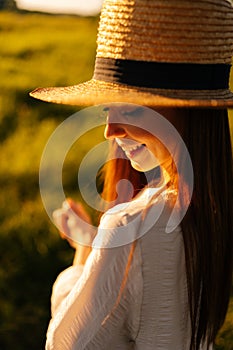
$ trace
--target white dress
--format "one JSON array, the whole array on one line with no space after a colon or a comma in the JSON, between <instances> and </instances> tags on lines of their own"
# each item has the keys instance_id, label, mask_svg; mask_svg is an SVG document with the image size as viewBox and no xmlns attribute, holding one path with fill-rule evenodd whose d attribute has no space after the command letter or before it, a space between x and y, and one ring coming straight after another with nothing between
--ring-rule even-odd
<instances>
[{"instance_id":1,"label":"white dress","mask_svg":"<svg viewBox=\"0 0 233 350\"><path fill-rule=\"evenodd\" d=\"M84 266L73 266L60 273L54 285L51 299L52 305L52 315L47 334L46 350L96 350L100 349L123 350L133 349L138 350L189 350L190 332L190 321L189 316L183 240L179 225L172 233L166 233L165 229L170 213L166 205L166 195L161 194L151 201L151 195L156 194L146 189L136 199L126 205L119 205L103 215L97 235L93 243L93 249ZM137 239L127 276L126 270L132 245L133 238ZM147 212L143 211L148 198L150 203ZM155 221L153 218L160 212L160 216ZM121 227L129 229L120 232ZM130 239L123 241L128 234ZM117 239L120 234L122 239Z\"/></svg>"}]
</instances>

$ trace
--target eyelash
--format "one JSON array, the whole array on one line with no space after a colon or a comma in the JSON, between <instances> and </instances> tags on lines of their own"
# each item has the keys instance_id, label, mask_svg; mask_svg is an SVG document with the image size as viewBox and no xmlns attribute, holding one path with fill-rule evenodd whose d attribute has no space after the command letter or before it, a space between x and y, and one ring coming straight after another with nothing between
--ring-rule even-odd
<instances>
[{"instance_id":1,"label":"eyelash","mask_svg":"<svg viewBox=\"0 0 233 350\"><path fill-rule=\"evenodd\" d=\"M108 114L109 108L108 107L104 107L100 113L100 117L106 118Z\"/></svg>"},{"instance_id":2,"label":"eyelash","mask_svg":"<svg viewBox=\"0 0 233 350\"><path fill-rule=\"evenodd\" d=\"M143 107L139 107L129 112L122 112L122 115L125 116L130 116L128 117L132 116L135 117L140 115L143 111ZM107 116L108 110L109 112L109 107L104 107L102 111L103 115Z\"/></svg>"},{"instance_id":3,"label":"eyelash","mask_svg":"<svg viewBox=\"0 0 233 350\"><path fill-rule=\"evenodd\" d=\"M123 115L128 116L138 116L143 112L143 108L141 107L139 107L137 108L132 111L128 112L124 112Z\"/></svg>"}]
</instances>

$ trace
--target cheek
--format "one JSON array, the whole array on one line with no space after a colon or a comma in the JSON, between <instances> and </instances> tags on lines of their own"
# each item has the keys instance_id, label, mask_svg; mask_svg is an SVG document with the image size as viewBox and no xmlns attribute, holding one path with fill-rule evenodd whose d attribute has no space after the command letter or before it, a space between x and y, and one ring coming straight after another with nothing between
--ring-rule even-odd
<instances>
[{"instance_id":1,"label":"cheek","mask_svg":"<svg viewBox=\"0 0 233 350\"><path fill-rule=\"evenodd\" d=\"M150 146L158 140L145 129L131 126L133 127L129 128L128 129L128 136L133 139L140 143L148 145L148 147L152 147Z\"/></svg>"},{"instance_id":2,"label":"cheek","mask_svg":"<svg viewBox=\"0 0 233 350\"><path fill-rule=\"evenodd\" d=\"M160 163L162 163L167 160L170 156L170 154L165 145L160 141L156 138L152 139L150 139L146 145L147 147L154 156L158 161Z\"/></svg>"},{"instance_id":3,"label":"cheek","mask_svg":"<svg viewBox=\"0 0 233 350\"><path fill-rule=\"evenodd\" d=\"M155 154L159 153L162 148L164 148L163 144L154 136L150 136L152 135L148 136L144 138L144 142L147 147L151 152Z\"/></svg>"}]
</instances>

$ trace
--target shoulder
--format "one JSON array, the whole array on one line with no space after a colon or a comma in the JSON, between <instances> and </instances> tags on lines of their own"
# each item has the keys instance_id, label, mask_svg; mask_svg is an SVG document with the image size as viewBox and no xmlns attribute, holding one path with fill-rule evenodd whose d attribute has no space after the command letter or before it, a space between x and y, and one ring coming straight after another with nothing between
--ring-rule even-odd
<instances>
[{"instance_id":1,"label":"shoulder","mask_svg":"<svg viewBox=\"0 0 233 350\"><path fill-rule=\"evenodd\" d=\"M110 248L117 247L131 243L153 229L154 232L158 228L165 228L169 220L170 212L168 203L166 197L161 193L156 197L156 190L150 189L150 191L144 191L141 196L129 202L119 204L109 210L102 216L97 235L93 243L93 247L98 248Z\"/></svg>"},{"instance_id":2,"label":"shoulder","mask_svg":"<svg viewBox=\"0 0 233 350\"><path fill-rule=\"evenodd\" d=\"M93 243L93 247L98 248L110 248L117 247L131 243L137 238L136 234L138 231L141 222L142 204L137 202L133 200L134 201L119 204L110 209L102 216L98 230L97 234Z\"/></svg>"}]
</instances>

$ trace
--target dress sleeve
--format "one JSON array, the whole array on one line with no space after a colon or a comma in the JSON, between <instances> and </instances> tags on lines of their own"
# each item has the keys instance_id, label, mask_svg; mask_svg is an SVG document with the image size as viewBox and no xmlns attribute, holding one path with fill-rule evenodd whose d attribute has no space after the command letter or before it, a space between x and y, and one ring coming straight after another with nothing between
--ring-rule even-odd
<instances>
[{"instance_id":1,"label":"dress sleeve","mask_svg":"<svg viewBox=\"0 0 233 350\"><path fill-rule=\"evenodd\" d=\"M79 277L79 272L71 269L63 275L54 287L54 293L57 293L57 301L53 306L54 311L49 326L47 334L46 350L59 350L84 349L99 330L106 320L111 316L111 312L116 304L124 276L126 267L132 244L128 244L111 248L93 248L83 268L83 270ZM106 246L111 246L111 239L117 234L118 228L114 222L109 228L104 227L108 234L108 241ZM71 286L64 286L67 277ZM74 279L69 276L69 274L74 274Z\"/></svg>"},{"instance_id":2,"label":"dress sleeve","mask_svg":"<svg viewBox=\"0 0 233 350\"><path fill-rule=\"evenodd\" d=\"M51 300L51 312L53 318L59 307L59 306L62 302L68 295L81 275L83 271L83 265L73 265L61 272L57 278L53 286Z\"/></svg>"}]
</instances>

